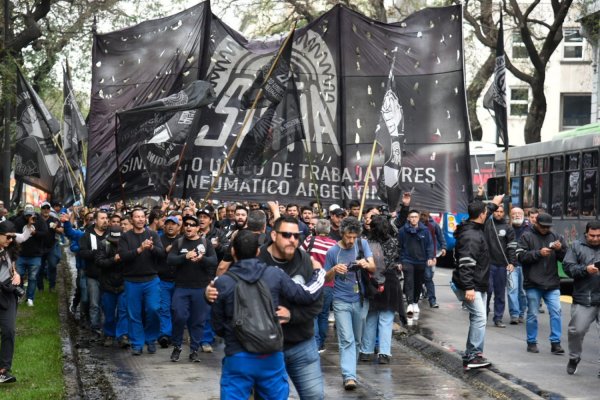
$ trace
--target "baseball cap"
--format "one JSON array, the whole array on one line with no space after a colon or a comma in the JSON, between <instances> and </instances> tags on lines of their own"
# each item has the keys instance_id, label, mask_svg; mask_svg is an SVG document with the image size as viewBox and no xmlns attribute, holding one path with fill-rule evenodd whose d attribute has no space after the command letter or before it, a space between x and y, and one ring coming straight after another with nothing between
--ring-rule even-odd
<instances>
[{"instance_id":1,"label":"baseball cap","mask_svg":"<svg viewBox=\"0 0 600 400\"><path fill-rule=\"evenodd\" d=\"M35 210L34 206L30 204L26 204L23 211L24 216L30 216L35 215Z\"/></svg>"},{"instance_id":2,"label":"baseball cap","mask_svg":"<svg viewBox=\"0 0 600 400\"><path fill-rule=\"evenodd\" d=\"M198 210L196 214L199 216L200 214L204 214L212 218L212 216L213 210L207 207L204 208L199 210Z\"/></svg>"},{"instance_id":3,"label":"baseball cap","mask_svg":"<svg viewBox=\"0 0 600 400\"><path fill-rule=\"evenodd\" d=\"M175 216L170 216L166 218L165 223L170 222L174 223L178 225L179 223L179 219Z\"/></svg>"},{"instance_id":4,"label":"baseball cap","mask_svg":"<svg viewBox=\"0 0 600 400\"><path fill-rule=\"evenodd\" d=\"M183 217L183 223L188 222L186 221L190 220L196 223L197 224L199 224L199 221L197 217L192 215L188 215Z\"/></svg>"},{"instance_id":5,"label":"baseball cap","mask_svg":"<svg viewBox=\"0 0 600 400\"><path fill-rule=\"evenodd\" d=\"M119 227L109 227L106 239L110 242L112 243L116 243L118 242L120 238L122 233L122 229Z\"/></svg>"},{"instance_id":6,"label":"baseball cap","mask_svg":"<svg viewBox=\"0 0 600 400\"><path fill-rule=\"evenodd\" d=\"M337 204L333 204L333 205L329 207L329 214L332 215L341 216L346 214L345 210L338 205Z\"/></svg>"},{"instance_id":7,"label":"baseball cap","mask_svg":"<svg viewBox=\"0 0 600 400\"><path fill-rule=\"evenodd\" d=\"M0 234L4 234L15 233L16 231L16 229L14 225L11 221L2 221L4 222L0 222Z\"/></svg>"},{"instance_id":8,"label":"baseball cap","mask_svg":"<svg viewBox=\"0 0 600 400\"><path fill-rule=\"evenodd\" d=\"M553 226L553 221L552 216L546 213L540 213L537 218L537 222L540 226L549 227Z\"/></svg>"},{"instance_id":9,"label":"baseball cap","mask_svg":"<svg viewBox=\"0 0 600 400\"><path fill-rule=\"evenodd\" d=\"M40 207L41 208L46 208L44 207L51 208L51 204L48 202L46 201L42 203Z\"/></svg>"}]
</instances>

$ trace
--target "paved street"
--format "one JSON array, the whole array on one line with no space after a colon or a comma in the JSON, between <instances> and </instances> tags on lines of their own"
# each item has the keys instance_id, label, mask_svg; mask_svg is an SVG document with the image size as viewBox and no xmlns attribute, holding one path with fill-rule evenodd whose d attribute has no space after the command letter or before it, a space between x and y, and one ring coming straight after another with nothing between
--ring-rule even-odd
<instances>
[{"instance_id":1,"label":"paved street","mask_svg":"<svg viewBox=\"0 0 600 400\"><path fill-rule=\"evenodd\" d=\"M568 354L558 356L550 353L548 313L540 314L538 342L540 354L526 353L526 340L524 323L516 326L508 324L508 308L504 320L507 326L505 329L494 327L490 321L486 331L485 356L493 362L493 369L513 381L518 381L526 387L537 392L547 398L597 399L600 381L598 377L599 337L599 325L592 325L584 341L584 352L576 375L571 376L566 373L566 365L568 361ZM422 334L452 351L463 351L468 327L468 314L461 309L461 305L451 291L448 284L453 270L438 268L435 274L438 301L440 305L440 309L431 309L427 306L421 307L422 315L419 322L419 329ZM568 353L567 328L570 317L570 304L562 302L563 323L562 342L564 349Z\"/></svg>"}]
</instances>

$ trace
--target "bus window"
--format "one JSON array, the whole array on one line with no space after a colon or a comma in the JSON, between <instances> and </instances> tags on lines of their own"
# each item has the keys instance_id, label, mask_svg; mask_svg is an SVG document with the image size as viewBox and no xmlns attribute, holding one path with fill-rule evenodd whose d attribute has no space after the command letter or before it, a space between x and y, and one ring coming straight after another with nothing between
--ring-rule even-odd
<instances>
[{"instance_id":1,"label":"bus window","mask_svg":"<svg viewBox=\"0 0 600 400\"><path fill-rule=\"evenodd\" d=\"M580 180L580 171L574 171L567 174L568 178L568 182L567 205L566 215L575 217L579 215ZM570 160L572 155L570 155L569 158Z\"/></svg>"},{"instance_id":2,"label":"bus window","mask_svg":"<svg viewBox=\"0 0 600 400\"><path fill-rule=\"evenodd\" d=\"M596 206L598 190L597 181L597 169L589 169L584 171L583 188L582 198L583 202L582 207L582 215L589 216L596 216L597 214Z\"/></svg>"},{"instance_id":3,"label":"bus window","mask_svg":"<svg viewBox=\"0 0 600 400\"><path fill-rule=\"evenodd\" d=\"M519 196L520 190L520 178L512 178L511 181L511 200L513 207L521 207L521 204Z\"/></svg>"},{"instance_id":4,"label":"bus window","mask_svg":"<svg viewBox=\"0 0 600 400\"><path fill-rule=\"evenodd\" d=\"M527 176L523 178L523 203L522 208L526 209L534 207L534 188L535 190L534 176Z\"/></svg>"},{"instance_id":5,"label":"bus window","mask_svg":"<svg viewBox=\"0 0 600 400\"><path fill-rule=\"evenodd\" d=\"M563 215L564 183L564 174L561 172L556 172L551 174L551 192L550 197L551 209L550 211L552 216L560 217Z\"/></svg>"},{"instance_id":6,"label":"bus window","mask_svg":"<svg viewBox=\"0 0 600 400\"><path fill-rule=\"evenodd\" d=\"M537 160L537 173L543 173L548 172L548 159L546 158L541 158Z\"/></svg>"},{"instance_id":7,"label":"bus window","mask_svg":"<svg viewBox=\"0 0 600 400\"><path fill-rule=\"evenodd\" d=\"M551 170L554 171L562 171L563 169L562 160L562 156L553 156L551 159Z\"/></svg>"},{"instance_id":8,"label":"bus window","mask_svg":"<svg viewBox=\"0 0 600 400\"><path fill-rule=\"evenodd\" d=\"M572 154L568 155L568 170L575 170L579 169L579 154Z\"/></svg>"},{"instance_id":9,"label":"bus window","mask_svg":"<svg viewBox=\"0 0 600 400\"><path fill-rule=\"evenodd\" d=\"M544 209L547 213L548 207L547 200L546 195L547 197L547 192L546 188L548 188L548 174L541 174L537 176L537 208Z\"/></svg>"}]
</instances>

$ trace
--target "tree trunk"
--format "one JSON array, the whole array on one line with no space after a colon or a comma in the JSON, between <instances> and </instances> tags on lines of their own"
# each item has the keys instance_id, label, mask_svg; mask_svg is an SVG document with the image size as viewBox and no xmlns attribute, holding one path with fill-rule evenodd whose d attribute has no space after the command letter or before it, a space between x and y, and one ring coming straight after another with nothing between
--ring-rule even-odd
<instances>
[{"instance_id":1,"label":"tree trunk","mask_svg":"<svg viewBox=\"0 0 600 400\"><path fill-rule=\"evenodd\" d=\"M524 136L526 144L533 143L541 141L541 131L547 110L546 98L544 92L543 77L540 82L539 78L531 85L532 91L532 99L524 130Z\"/></svg>"},{"instance_id":2,"label":"tree trunk","mask_svg":"<svg viewBox=\"0 0 600 400\"><path fill-rule=\"evenodd\" d=\"M472 140L481 140L483 135L483 131L476 112L477 108L477 102L487 82L493 74L495 67L495 55L491 52L484 63L479 69L475 75L467 90L467 104L471 130Z\"/></svg>"}]
</instances>

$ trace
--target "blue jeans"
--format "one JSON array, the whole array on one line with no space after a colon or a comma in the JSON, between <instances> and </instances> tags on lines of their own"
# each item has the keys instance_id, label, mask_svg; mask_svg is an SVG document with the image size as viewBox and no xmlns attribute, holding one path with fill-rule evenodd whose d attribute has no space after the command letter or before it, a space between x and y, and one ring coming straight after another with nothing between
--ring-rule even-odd
<instances>
[{"instance_id":1,"label":"blue jeans","mask_svg":"<svg viewBox=\"0 0 600 400\"><path fill-rule=\"evenodd\" d=\"M213 343L216 335L212 327L211 322L211 309L210 305L207 314L206 312L206 317L204 323L203 335L201 340L201 344L209 344Z\"/></svg>"},{"instance_id":2,"label":"blue jeans","mask_svg":"<svg viewBox=\"0 0 600 400\"><path fill-rule=\"evenodd\" d=\"M323 307L321 312L315 318L315 338L319 349L323 347L325 343L327 337L327 333L329 328L329 323L328 319L332 302L333 302L333 287L325 286L323 288Z\"/></svg>"},{"instance_id":3,"label":"blue jeans","mask_svg":"<svg viewBox=\"0 0 600 400\"><path fill-rule=\"evenodd\" d=\"M286 372L283 353L279 352L268 355L259 355L245 352L241 352L230 356L225 356L222 362L222 370L220 384L221 385L220 396L221 400L229 400L248 399L252 393L252 388L255 389L257 397L264 399L280 400L284 400L288 399L289 393L288 377Z\"/></svg>"},{"instance_id":4,"label":"blue jeans","mask_svg":"<svg viewBox=\"0 0 600 400\"><path fill-rule=\"evenodd\" d=\"M368 300L364 299L362 307L360 301L350 303L334 299L333 306L335 317L338 337L340 356L340 363L343 380L356 379L357 351L362 339L362 335L369 306Z\"/></svg>"},{"instance_id":5,"label":"blue jeans","mask_svg":"<svg viewBox=\"0 0 600 400\"><path fill-rule=\"evenodd\" d=\"M205 320L210 313L210 307L204 298L204 288L182 288L176 287L172 299L172 314L173 318L172 339L174 346L181 347L183 339L184 328L187 324L190 340L190 351L197 351L200 346L203 334Z\"/></svg>"},{"instance_id":6,"label":"blue jeans","mask_svg":"<svg viewBox=\"0 0 600 400\"><path fill-rule=\"evenodd\" d=\"M511 283L508 290L508 299L509 313L511 317L523 317L527 308L527 297L523 285L523 271L521 266L516 266L509 276Z\"/></svg>"},{"instance_id":7,"label":"blue jeans","mask_svg":"<svg viewBox=\"0 0 600 400\"><path fill-rule=\"evenodd\" d=\"M101 325L101 310L100 306L101 300L101 293L100 284L98 280L93 278L87 277L87 288L89 300L89 312L91 329L99 329Z\"/></svg>"},{"instance_id":8,"label":"blue jeans","mask_svg":"<svg viewBox=\"0 0 600 400\"><path fill-rule=\"evenodd\" d=\"M455 286L454 282L451 282L451 288L455 294L458 300L462 302L469 312L469 328L466 345L466 349L464 359L470 360L476 357L478 354L483 353L485 335L486 319L487 319L486 308L487 293L478 291L475 291L475 299L471 302L465 301L465 291Z\"/></svg>"},{"instance_id":9,"label":"blue jeans","mask_svg":"<svg viewBox=\"0 0 600 400\"><path fill-rule=\"evenodd\" d=\"M171 308L172 298L175 286L174 282L169 282L160 280L160 327L159 338L164 336L170 338L172 335L172 321Z\"/></svg>"},{"instance_id":10,"label":"blue jeans","mask_svg":"<svg viewBox=\"0 0 600 400\"><path fill-rule=\"evenodd\" d=\"M129 322L129 336L133 350L142 350L144 343L153 344L157 339L160 327L159 309L160 307L160 293L159 278L158 277L146 282L135 282L125 281L125 292ZM143 322L143 314L146 318Z\"/></svg>"},{"instance_id":11,"label":"blue jeans","mask_svg":"<svg viewBox=\"0 0 600 400\"><path fill-rule=\"evenodd\" d=\"M379 338L379 354L391 356L391 344L394 316L394 311L369 311L367 315L366 322L361 345L361 352L367 354L373 354L374 352L377 337ZM376 335L379 331L379 336Z\"/></svg>"},{"instance_id":12,"label":"blue jeans","mask_svg":"<svg viewBox=\"0 0 600 400\"><path fill-rule=\"evenodd\" d=\"M488 301L487 308L490 309L489 304L493 293L494 297L493 322L502 321L503 316L505 309L506 285L507 275L507 270L505 266L494 264L490 264L489 282L488 291Z\"/></svg>"},{"instance_id":13,"label":"blue jeans","mask_svg":"<svg viewBox=\"0 0 600 400\"><path fill-rule=\"evenodd\" d=\"M16 266L18 274L20 275L22 280L21 287L23 287L24 277L27 276L27 280L28 284L27 289L27 299L33 300L35 295L37 275L41 265L41 257L29 257L19 256L16 262Z\"/></svg>"},{"instance_id":14,"label":"blue jeans","mask_svg":"<svg viewBox=\"0 0 600 400\"><path fill-rule=\"evenodd\" d=\"M128 333L127 305L124 292L118 294L107 291L103 292L101 297L103 314L105 318L103 328L104 336L120 338Z\"/></svg>"},{"instance_id":15,"label":"blue jeans","mask_svg":"<svg viewBox=\"0 0 600 400\"><path fill-rule=\"evenodd\" d=\"M528 301L527 318L526 324L527 338L527 343L537 343L538 325L537 316L539 311L540 301L543 297L548 309L550 320L550 328L551 332L549 338L550 342L555 343L560 342L562 331L560 293L560 289L548 290L543 290L535 288L528 288L526 291Z\"/></svg>"},{"instance_id":16,"label":"blue jeans","mask_svg":"<svg viewBox=\"0 0 600 400\"><path fill-rule=\"evenodd\" d=\"M320 358L315 340L311 338L286 349L284 352L286 370L294 385L301 399L319 400L324 399L324 389L323 376L320 364Z\"/></svg>"},{"instance_id":17,"label":"blue jeans","mask_svg":"<svg viewBox=\"0 0 600 400\"><path fill-rule=\"evenodd\" d=\"M59 242L56 242L54 246L42 258L41 266L38 272L37 281L37 290L43 290L44 288L43 278L46 276L48 280L50 289L54 289L56 282L57 266L60 260L62 255Z\"/></svg>"},{"instance_id":18,"label":"blue jeans","mask_svg":"<svg viewBox=\"0 0 600 400\"><path fill-rule=\"evenodd\" d=\"M435 285L433 281L434 274L435 270L435 266L425 266L424 275L424 284L427 291L428 300L430 305L436 304L437 302L435 291Z\"/></svg>"}]
</instances>

